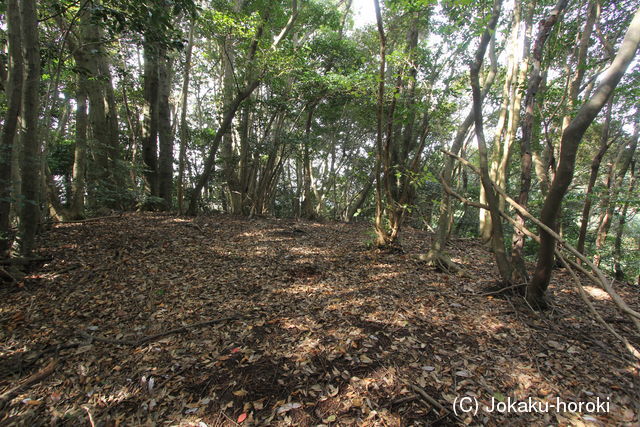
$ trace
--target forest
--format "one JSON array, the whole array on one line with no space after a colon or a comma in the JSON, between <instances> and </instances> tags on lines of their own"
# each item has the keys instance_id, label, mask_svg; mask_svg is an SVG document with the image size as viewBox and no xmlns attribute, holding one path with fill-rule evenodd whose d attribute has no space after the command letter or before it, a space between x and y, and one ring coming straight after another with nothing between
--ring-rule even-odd
<instances>
[{"instance_id":1,"label":"forest","mask_svg":"<svg viewBox=\"0 0 640 427\"><path fill-rule=\"evenodd\" d=\"M637 184L640 128L640 2L625 0L3 0L0 11L0 425L340 426L479 425L637 425L640 421L640 192Z\"/></svg>"}]
</instances>

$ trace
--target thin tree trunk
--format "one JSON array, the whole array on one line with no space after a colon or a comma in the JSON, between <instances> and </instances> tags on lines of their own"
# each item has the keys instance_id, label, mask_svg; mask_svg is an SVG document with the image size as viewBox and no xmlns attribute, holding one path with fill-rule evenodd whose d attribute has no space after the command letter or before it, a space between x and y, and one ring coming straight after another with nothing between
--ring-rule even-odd
<instances>
[{"instance_id":1,"label":"thin tree trunk","mask_svg":"<svg viewBox=\"0 0 640 427\"><path fill-rule=\"evenodd\" d=\"M23 202L20 216L21 252L23 256L29 256L33 250L36 234L40 220L40 145L38 135L40 67L40 59L37 9L35 0L21 0L21 17L22 44L25 70L22 99L23 112L22 117L23 126L22 141L23 152L22 173L22 190Z\"/></svg>"},{"instance_id":2,"label":"thin tree trunk","mask_svg":"<svg viewBox=\"0 0 640 427\"><path fill-rule=\"evenodd\" d=\"M178 163L178 177L177 192L178 212L181 216L184 212L184 174L188 136L188 127L187 116L188 98L191 68L195 24L192 20L190 26L188 43L185 55L185 65L181 99L180 132L179 154Z\"/></svg>"},{"instance_id":3,"label":"thin tree trunk","mask_svg":"<svg viewBox=\"0 0 640 427\"><path fill-rule=\"evenodd\" d=\"M159 191L158 164L158 144L157 140L158 136L159 114L159 92L158 87L160 83L158 74L159 60L159 47L148 38L144 42L144 94L143 117L142 154L145 170L144 174L146 191L151 197L158 197Z\"/></svg>"},{"instance_id":4,"label":"thin tree trunk","mask_svg":"<svg viewBox=\"0 0 640 427\"><path fill-rule=\"evenodd\" d=\"M214 136L209 154L205 160L202 173L197 181L190 199L189 206L186 213L190 215L196 215L198 208L198 204L202 190L209 179L213 170L215 162L215 157L219 146L223 136L228 130L239 107L244 100L249 97L254 90L260 85L260 79L256 79L242 91L236 94L231 103L224 110L225 112L221 124Z\"/></svg>"},{"instance_id":5,"label":"thin tree trunk","mask_svg":"<svg viewBox=\"0 0 640 427\"><path fill-rule=\"evenodd\" d=\"M506 134L507 125L509 121L510 106L512 105L512 88L516 86L518 75L518 62L516 55L521 18L520 7L520 2L516 0L513 15L510 32L508 47L508 56L506 74L502 92L502 101L499 113L492 146L493 151L487 161L490 161L489 168L489 177L495 182L499 183L498 175L501 155L506 155L506 153L502 153L501 141L505 140L507 146L509 145L508 138ZM490 244L490 240L492 236L492 218L489 212L484 209L479 209L479 235L483 242ZM485 186L481 186L480 190L479 201L483 205L488 203Z\"/></svg>"},{"instance_id":6,"label":"thin tree trunk","mask_svg":"<svg viewBox=\"0 0 640 427\"><path fill-rule=\"evenodd\" d=\"M600 253L605 244L611 224L613 219L615 204L626 174L632 162L637 147L640 130L640 113L636 120L634 133L631 139L631 143L628 149L625 144L620 148L619 157L612 166L609 181L610 187L602 207L603 211L597 232L595 253L593 262L598 268L600 265L601 257ZM614 179L614 171L616 166L619 167Z\"/></svg>"},{"instance_id":7,"label":"thin tree trunk","mask_svg":"<svg viewBox=\"0 0 640 427\"><path fill-rule=\"evenodd\" d=\"M12 200L12 187L11 180L13 172L12 165L13 147L17 138L18 122L21 111L23 76L24 71L22 51L21 18L20 13L19 0L8 0L6 13L8 48L8 78L6 86L6 96L7 104L2 131L0 135L0 259L8 257L12 241L11 224L10 219Z\"/></svg>"},{"instance_id":8,"label":"thin tree trunk","mask_svg":"<svg viewBox=\"0 0 640 427\"><path fill-rule=\"evenodd\" d=\"M631 170L631 177L628 190L628 194L621 211L618 227L615 238L613 255L614 265L614 277L620 281L624 280L625 276L621 261L622 257L622 238L627 219L627 215L630 203L630 199L634 197L634 191L636 182L635 165L636 164L632 163Z\"/></svg>"},{"instance_id":9,"label":"thin tree trunk","mask_svg":"<svg viewBox=\"0 0 640 427\"><path fill-rule=\"evenodd\" d=\"M538 33L531 56L533 65L530 75L525 101L525 115L522 123L521 154L520 192L517 202L526 209L528 205L529 195L531 184L531 173L532 165L531 144L533 137L533 126L536 98L543 77L542 72L542 60L544 47L553 27L557 22L563 10L568 5L568 0L559 0L546 18L540 22ZM528 274L525 264L523 252L526 235L517 227L512 238L512 248L511 257L514 268L512 282L516 283L528 281ZM519 212L516 220L519 225L524 226L526 220Z\"/></svg>"},{"instance_id":10,"label":"thin tree trunk","mask_svg":"<svg viewBox=\"0 0 640 427\"><path fill-rule=\"evenodd\" d=\"M541 222L553 230L556 226L556 222L564 196L573 178L576 154L584 133L608 100L634 57L640 40L640 8L635 14L616 56L609 68L604 74L592 97L585 102L563 133L561 141L560 159L555 176L543 205L541 213ZM527 300L533 308L546 308L544 297L549 283L554 262L555 238L545 231L540 229L541 242L539 248L537 265L533 276L527 287Z\"/></svg>"},{"instance_id":11,"label":"thin tree trunk","mask_svg":"<svg viewBox=\"0 0 640 427\"><path fill-rule=\"evenodd\" d=\"M432 244L431 251L437 253L443 251L448 241L451 220L452 216L451 207L451 198L449 194L443 190L441 195L441 199L437 229L437 235ZM472 108L463 122L459 126L452 144L450 150L453 154L458 154L463 146L465 140L474 121L474 112ZM481 96L483 101L494 82L497 71L497 59L495 51L495 37L492 36L489 47L489 55L491 63L491 68L485 79ZM455 161L452 157L446 156L442 175L442 179L447 183L451 182L452 178Z\"/></svg>"},{"instance_id":12,"label":"thin tree trunk","mask_svg":"<svg viewBox=\"0 0 640 427\"><path fill-rule=\"evenodd\" d=\"M83 217L85 197L87 158L86 160L88 129L87 98L87 87L86 76L79 75L76 99L76 114L75 123L76 127L74 160L73 169L72 192L71 204L69 213L70 219L78 219Z\"/></svg>"},{"instance_id":13,"label":"thin tree trunk","mask_svg":"<svg viewBox=\"0 0 640 427\"><path fill-rule=\"evenodd\" d=\"M475 129L478 145L478 150L480 161L481 180L484 188L490 210L492 222L492 247L500 274L504 282L508 283L511 279L511 269L509 260L505 250L502 224L499 209L499 203L498 196L493 189L489 173L487 152L483 126L481 90L479 80L479 75L487 45L496 26L500 14L501 0L496 0L494 4L491 18L482 36L480 44L481 48L476 54L475 59L470 69L470 76L473 99L473 106Z\"/></svg>"},{"instance_id":14,"label":"thin tree trunk","mask_svg":"<svg viewBox=\"0 0 640 427\"><path fill-rule=\"evenodd\" d=\"M164 48L157 64L159 65L158 76L159 83L158 88L158 138L159 144L158 167L158 196L163 199L163 209L170 210L172 206L173 184L173 135L171 123L171 106L170 101L173 73L172 60L168 57L165 48Z\"/></svg>"},{"instance_id":15,"label":"thin tree trunk","mask_svg":"<svg viewBox=\"0 0 640 427\"><path fill-rule=\"evenodd\" d=\"M379 40L380 62L378 81L377 98L376 121L376 145L377 149L376 164L376 204L375 227L377 238L376 245L381 246L387 245L388 240L388 234L383 225L383 217L384 209L383 205L382 174L382 166L384 154L383 143L383 127L384 105L385 80L386 60L386 37L383 24L379 1L374 0L374 4Z\"/></svg>"},{"instance_id":16,"label":"thin tree trunk","mask_svg":"<svg viewBox=\"0 0 640 427\"><path fill-rule=\"evenodd\" d=\"M311 127L313 120L313 114L318 103L313 102L307 106L307 117L305 123L305 134L303 142L303 154L302 158L303 166L303 198L301 208L301 215L302 217L310 220L315 219L314 199L314 195L312 191L312 172L310 139L311 137Z\"/></svg>"},{"instance_id":17,"label":"thin tree trunk","mask_svg":"<svg viewBox=\"0 0 640 427\"><path fill-rule=\"evenodd\" d=\"M602 160L611 145L612 141L609 137L609 129L610 127L613 99L609 99L605 119L601 132L600 141L600 146L598 152L591 162L589 182L586 190L581 219L581 224L576 248L580 253L584 254L586 238L592 203L593 193Z\"/></svg>"}]
</instances>

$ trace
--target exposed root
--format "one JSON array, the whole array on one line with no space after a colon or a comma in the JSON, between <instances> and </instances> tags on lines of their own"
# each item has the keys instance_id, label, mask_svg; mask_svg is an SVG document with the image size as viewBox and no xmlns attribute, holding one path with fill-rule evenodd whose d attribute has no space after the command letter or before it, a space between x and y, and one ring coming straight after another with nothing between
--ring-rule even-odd
<instances>
[{"instance_id":1,"label":"exposed root","mask_svg":"<svg viewBox=\"0 0 640 427\"><path fill-rule=\"evenodd\" d=\"M463 269L459 265L454 262L444 253L439 251L435 251L432 249L425 255L420 255L419 259L426 262L431 266L442 272L452 274L458 274L463 272Z\"/></svg>"}]
</instances>

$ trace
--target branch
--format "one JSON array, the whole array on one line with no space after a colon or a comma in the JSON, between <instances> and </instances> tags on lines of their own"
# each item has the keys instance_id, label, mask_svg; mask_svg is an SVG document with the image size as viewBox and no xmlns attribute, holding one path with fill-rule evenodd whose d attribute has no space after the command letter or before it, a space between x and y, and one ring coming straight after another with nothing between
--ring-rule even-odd
<instances>
[{"instance_id":1,"label":"branch","mask_svg":"<svg viewBox=\"0 0 640 427\"><path fill-rule=\"evenodd\" d=\"M491 181L494 188L501 196L524 217L530 220L542 230L546 232L550 235L568 251L587 265L595 274L599 284L611 297L620 310L631 318L639 332L640 330L640 314L627 305L625 301L619 296L601 270L597 267L588 259L567 242L553 230L534 217L524 208L507 195L495 182ZM479 173L478 169L473 165L463 158L445 150L441 150L446 154L453 157L469 168L477 174Z\"/></svg>"},{"instance_id":2,"label":"branch","mask_svg":"<svg viewBox=\"0 0 640 427\"><path fill-rule=\"evenodd\" d=\"M274 40L271 46L271 50L275 50L279 44L287 35L291 30L297 18L298 14L297 0L292 0L292 8L293 12L284 28L283 28L279 34Z\"/></svg>"},{"instance_id":3,"label":"branch","mask_svg":"<svg viewBox=\"0 0 640 427\"><path fill-rule=\"evenodd\" d=\"M12 399L19 393L23 390L31 385L40 381L52 374L55 370L57 365L57 360L53 359L50 363L40 370L28 377L19 384L10 389L6 392L0 395L0 408L2 408Z\"/></svg>"}]
</instances>

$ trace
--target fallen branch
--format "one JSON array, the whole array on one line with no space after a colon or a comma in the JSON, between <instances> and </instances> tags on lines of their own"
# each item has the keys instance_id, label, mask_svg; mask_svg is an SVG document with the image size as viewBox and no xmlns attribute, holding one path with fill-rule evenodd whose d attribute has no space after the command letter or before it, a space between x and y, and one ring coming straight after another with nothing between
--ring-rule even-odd
<instances>
[{"instance_id":1,"label":"fallen branch","mask_svg":"<svg viewBox=\"0 0 640 427\"><path fill-rule=\"evenodd\" d=\"M445 413L449 416L452 416L456 421L461 422L461 421L450 409L446 408L435 399L428 394L425 390L418 386L411 384L410 383L410 387L421 396L431 405L436 408L437 408L440 413Z\"/></svg>"},{"instance_id":2,"label":"fallen branch","mask_svg":"<svg viewBox=\"0 0 640 427\"><path fill-rule=\"evenodd\" d=\"M212 320L184 326L141 338L137 340L115 339L93 335L85 332L81 332L80 335L84 338L90 341L95 341L118 345L125 345L135 347L148 343L164 337L176 334L188 332L190 330L208 326L230 320L237 320L243 318L240 316L230 316L228 317L220 318Z\"/></svg>"},{"instance_id":3,"label":"fallen branch","mask_svg":"<svg viewBox=\"0 0 640 427\"><path fill-rule=\"evenodd\" d=\"M18 394L23 390L36 383L42 380L52 374L55 370L57 365L57 359L52 359L52 361L43 368L25 379L18 384L1 395L0 396L0 408L2 408L11 400Z\"/></svg>"}]
</instances>

